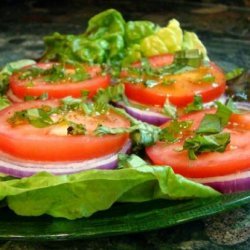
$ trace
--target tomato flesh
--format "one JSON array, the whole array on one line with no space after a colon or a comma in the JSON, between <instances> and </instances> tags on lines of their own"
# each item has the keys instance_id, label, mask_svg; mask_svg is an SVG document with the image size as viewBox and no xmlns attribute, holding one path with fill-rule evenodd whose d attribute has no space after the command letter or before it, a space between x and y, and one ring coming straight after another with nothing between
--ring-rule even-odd
<instances>
[{"instance_id":1,"label":"tomato flesh","mask_svg":"<svg viewBox=\"0 0 250 250\"><path fill-rule=\"evenodd\" d=\"M250 113L245 113L241 114L234 114L231 116L229 125L224 130L231 134L231 140L224 153L214 152L201 153L196 160L189 160L187 151L179 152L175 149L183 147L184 139L183 137L179 142L171 144L167 144L163 142L158 142L154 145L146 149L147 154L153 163L157 165L168 165L172 167L175 172L186 177L195 178L199 178L221 176L230 174L250 169L250 145L248 139L250 135ZM194 121L192 129L197 128L205 112L200 112L184 117L183 120L192 120ZM212 109L210 113L215 112Z\"/></svg>"},{"instance_id":2,"label":"tomato flesh","mask_svg":"<svg viewBox=\"0 0 250 250\"><path fill-rule=\"evenodd\" d=\"M212 63L208 66L202 66L194 70L173 75L168 75L163 77L163 80L154 78L154 80L158 81L158 85L151 87L147 87L142 83L138 83L134 84L125 80L125 90L126 96L130 99L144 104L155 105L163 106L168 98L169 102L178 107L183 107L192 102L193 102L195 95L201 95L204 102L209 102L219 97L224 93L226 85L225 84L225 78L224 74L218 66ZM205 75L212 75L214 78L214 83L208 82L202 80ZM166 85L163 84L164 81L173 82L173 83Z\"/></svg>"},{"instance_id":3,"label":"tomato flesh","mask_svg":"<svg viewBox=\"0 0 250 250\"><path fill-rule=\"evenodd\" d=\"M30 80L23 80L19 79L20 73L13 74L10 78L10 88L15 96L19 98L23 99L28 96L38 97L45 93L47 93L50 99L62 98L67 96L71 96L76 98L81 96L83 91L89 91L89 98L93 97L100 88L105 88L109 86L110 80L110 75L101 75L101 68L98 66L86 66L86 71L90 74L90 79L85 80L78 82L63 81L55 83L57 84L52 84L45 81L44 77L38 77L32 80L32 86L29 85ZM37 63L36 66L43 69L47 69L52 67L54 63ZM69 65L67 68L68 71L73 70Z\"/></svg>"},{"instance_id":4,"label":"tomato flesh","mask_svg":"<svg viewBox=\"0 0 250 250\"><path fill-rule=\"evenodd\" d=\"M42 128L36 128L29 124L18 125L13 127L7 120L14 112L27 109L40 107L42 105L48 105L53 107L58 105L58 101L54 100L55 101L35 101L12 105L12 106L0 112L0 148L2 152L12 157L24 160L41 161L74 161L91 159L100 157L111 154L116 153L121 149L128 139L128 134L112 135L97 136L93 134L93 130L100 124L113 128L119 127L129 127L130 124L128 120L112 111L109 111L105 114L93 117L87 117L75 115L71 120L85 125L87 131L86 135L68 135L63 133L68 129L58 125L53 125Z\"/></svg>"}]
</instances>

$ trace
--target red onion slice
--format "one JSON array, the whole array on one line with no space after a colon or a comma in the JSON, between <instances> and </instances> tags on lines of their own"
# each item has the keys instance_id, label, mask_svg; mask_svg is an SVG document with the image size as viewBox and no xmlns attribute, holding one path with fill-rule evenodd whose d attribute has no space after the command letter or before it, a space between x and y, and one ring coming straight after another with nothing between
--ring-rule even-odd
<instances>
[{"instance_id":1,"label":"red onion slice","mask_svg":"<svg viewBox=\"0 0 250 250\"><path fill-rule=\"evenodd\" d=\"M5 156L6 157L1 157L0 164L0 173L20 178L25 177L31 176L39 172L45 171L55 175L59 175L70 174L92 169L114 169L117 165L118 157L118 153L126 153L130 150L131 146L131 142L129 139L127 142L119 152L115 154L111 154L106 156L89 160L84 161L72 162L57 162L57 163L26 161L18 161Z\"/></svg>"},{"instance_id":2,"label":"red onion slice","mask_svg":"<svg viewBox=\"0 0 250 250\"><path fill-rule=\"evenodd\" d=\"M124 102L116 102L115 105L126 110L126 112L135 118L144 122L146 122L150 124L156 125L158 126L163 124L172 119L169 117L163 114L156 111L150 110L145 110L131 106L127 106ZM204 108L208 108L212 106L212 104L213 106L215 101L219 101L223 103L225 103L227 98L225 97L227 96L223 95L217 99L213 101L208 103L204 103Z\"/></svg>"},{"instance_id":3,"label":"red onion slice","mask_svg":"<svg viewBox=\"0 0 250 250\"><path fill-rule=\"evenodd\" d=\"M245 172L234 173L229 175L205 178L191 178L191 180L197 182L210 186L218 191L222 193L230 193L243 191L250 190L250 171L243 171Z\"/></svg>"},{"instance_id":4,"label":"red onion slice","mask_svg":"<svg viewBox=\"0 0 250 250\"><path fill-rule=\"evenodd\" d=\"M161 125L170 120L171 120L171 118L160 113L154 111L144 110L130 106L125 105L123 102L119 102L115 104L117 105L116 106L123 108L127 111L126 112L135 118L144 122L155 125Z\"/></svg>"}]
</instances>

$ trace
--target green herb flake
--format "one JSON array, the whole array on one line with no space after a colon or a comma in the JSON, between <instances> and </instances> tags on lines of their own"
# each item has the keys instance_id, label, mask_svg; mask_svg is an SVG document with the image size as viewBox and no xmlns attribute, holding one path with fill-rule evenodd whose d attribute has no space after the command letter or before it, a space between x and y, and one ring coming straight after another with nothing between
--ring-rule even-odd
<instances>
[{"instance_id":1,"label":"green herb flake","mask_svg":"<svg viewBox=\"0 0 250 250\"><path fill-rule=\"evenodd\" d=\"M168 86L173 84L177 81L174 79L169 79L163 78L162 82L160 83L164 86Z\"/></svg>"},{"instance_id":2,"label":"green herb flake","mask_svg":"<svg viewBox=\"0 0 250 250\"><path fill-rule=\"evenodd\" d=\"M41 100L47 100L49 97L48 93L44 93L40 95L38 99Z\"/></svg>"},{"instance_id":3,"label":"green herb flake","mask_svg":"<svg viewBox=\"0 0 250 250\"><path fill-rule=\"evenodd\" d=\"M32 81L28 81L30 82L25 83L25 87L31 88L29 87L34 87L34 82Z\"/></svg>"},{"instance_id":4,"label":"green herb flake","mask_svg":"<svg viewBox=\"0 0 250 250\"><path fill-rule=\"evenodd\" d=\"M219 116L212 114L206 114L202 120L197 130L196 131L197 134L213 134L221 132L222 128L223 128L221 124L221 120Z\"/></svg>"},{"instance_id":5,"label":"green herb flake","mask_svg":"<svg viewBox=\"0 0 250 250\"><path fill-rule=\"evenodd\" d=\"M201 78L199 82L213 83L215 80L215 76L214 76L211 74L207 74L205 75Z\"/></svg>"},{"instance_id":6,"label":"green herb flake","mask_svg":"<svg viewBox=\"0 0 250 250\"><path fill-rule=\"evenodd\" d=\"M70 123L69 121L69 125L67 129L67 134L70 135L85 135L86 133L86 129L84 125L82 124L75 123L71 121Z\"/></svg>"},{"instance_id":7,"label":"green herb flake","mask_svg":"<svg viewBox=\"0 0 250 250\"><path fill-rule=\"evenodd\" d=\"M231 71L226 73L226 80L228 81L238 77L244 73L245 69L243 68L236 68Z\"/></svg>"},{"instance_id":8,"label":"green herb flake","mask_svg":"<svg viewBox=\"0 0 250 250\"><path fill-rule=\"evenodd\" d=\"M203 110L203 106L202 97L203 96L197 95L194 96L194 101L186 106L184 110L185 113L189 113L197 111Z\"/></svg>"},{"instance_id":9,"label":"green herb flake","mask_svg":"<svg viewBox=\"0 0 250 250\"><path fill-rule=\"evenodd\" d=\"M199 154L203 152L224 152L226 148L226 147L230 142L230 134L228 133L218 133L220 134L204 135L199 135L199 134L192 137L186 139L184 143L183 148L184 150L188 150L188 154L190 159L193 160L197 159L197 154Z\"/></svg>"},{"instance_id":10,"label":"green herb flake","mask_svg":"<svg viewBox=\"0 0 250 250\"><path fill-rule=\"evenodd\" d=\"M234 111L230 109L230 106L225 105L220 102L216 102L217 107L217 111L216 111L215 115L220 118L222 127L225 127L227 125L231 115L233 112ZM230 105L232 106L231 102Z\"/></svg>"},{"instance_id":11,"label":"green herb flake","mask_svg":"<svg viewBox=\"0 0 250 250\"><path fill-rule=\"evenodd\" d=\"M176 106L172 105L167 99L166 102L164 104L163 108L164 114L165 114L170 117L174 119L177 117L177 110Z\"/></svg>"},{"instance_id":12,"label":"green herb flake","mask_svg":"<svg viewBox=\"0 0 250 250\"><path fill-rule=\"evenodd\" d=\"M191 50L185 50L179 51L176 53L174 63L178 65L178 64L181 65L188 66L194 68L198 68L203 62L203 56L198 49L195 49Z\"/></svg>"},{"instance_id":13,"label":"green herb flake","mask_svg":"<svg viewBox=\"0 0 250 250\"><path fill-rule=\"evenodd\" d=\"M0 94L0 110L1 110L9 106L11 105L9 104L11 104L9 100L6 96L1 96Z\"/></svg>"},{"instance_id":14,"label":"green herb flake","mask_svg":"<svg viewBox=\"0 0 250 250\"><path fill-rule=\"evenodd\" d=\"M182 136L184 132L188 131L191 127L193 123L191 120L183 121L173 120L168 123L168 126L162 129L159 135L159 140L162 141L169 143L172 143L178 141L178 138Z\"/></svg>"}]
</instances>

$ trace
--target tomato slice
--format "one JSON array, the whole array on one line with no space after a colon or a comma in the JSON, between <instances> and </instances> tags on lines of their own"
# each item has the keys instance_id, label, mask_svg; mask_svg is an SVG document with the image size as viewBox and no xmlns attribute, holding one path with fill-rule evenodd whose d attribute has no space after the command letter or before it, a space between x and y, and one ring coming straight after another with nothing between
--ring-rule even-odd
<instances>
[{"instance_id":1,"label":"tomato slice","mask_svg":"<svg viewBox=\"0 0 250 250\"><path fill-rule=\"evenodd\" d=\"M160 67L172 64L174 60L174 55L172 54L167 53L167 54L156 55L148 58L148 60L151 66L154 67ZM137 62L133 63L133 66L137 67L141 66L141 62Z\"/></svg>"},{"instance_id":2,"label":"tomato slice","mask_svg":"<svg viewBox=\"0 0 250 250\"><path fill-rule=\"evenodd\" d=\"M85 125L86 131L87 131L85 135L67 135L67 127L62 124L53 125L42 128L38 128L31 125L29 123L15 126L12 125L6 120L14 114L14 112L32 108L38 108L44 105L55 107L59 105L59 101L55 100L50 100L48 101L34 101L17 104L14 104L0 112L0 148L2 152L18 159L38 161L72 161L85 160L99 157L118 152L128 140L128 134L96 136L93 132L100 123L108 127L114 128L129 127L130 123L127 119L118 114L113 111L109 111L105 114L94 116L86 116L68 112L69 114L68 120Z\"/></svg>"},{"instance_id":3,"label":"tomato slice","mask_svg":"<svg viewBox=\"0 0 250 250\"><path fill-rule=\"evenodd\" d=\"M186 151L179 152L175 149L182 147L185 138L182 138L179 142L171 144L167 144L163 142L158 142L154 145L146 149L147 154L154 164L159 165L168 165L172 167L175 172L186 177L197 178L220 176L226 175L250 169L250 145L248 139L250 135L250 113L245 113L241 114L234 114L231 116L229 125L225 128L225 132L229 132L231 135L231 142L223 153L215 152L201 153L196 160L190 160ZM194 120L193 129L197 128L200 122L204 116L205 112L199 112L182 118L185 120ZM213 109L208 112L213 113Z\"/></svg>"},{"instance_id":4,"label":"tomato slice","mask_svg":"<svg viewBox=\"0 0 250 250\"><path fill-rule=\"evenodd\" d=\"M38 97L47 92L49 99L62 98L67 96L71 96L76 98L81 96L83 91L88 91L90 98L94 96L99 89L108 87L110 80L110 75L102 75L100 66L83 66L86 70L90 76L90 79L85 80L77 82L73 82L69 80L65 80L59 81L55 83L48 83L43 76L39 76L31 80L27 79L23 80L20 79L20 72L14 73L10 78L10 88L13 94L19 98L23 99L24 97L29 96ZM35 65L35 66L44 69L48 69L57 63L39 63ZM74 71L74 68L71 66L66 66L66 71ZM34 67L33 65L29 67ZM32 85L29 83L32 82Z\"/></svg>"},{"instance_id":5,"label":"tomato slice","mask_svg":"<svg viewBox=\"0 0 250 250\"><path fill-rule=\"evenodd\" d=\"M152 105L158 105L162 107L168 98L169 102L178 107L183 107L192 102L193 102L195 95L201 95L203 99L203 102L209 102L219 97L224 93L226 84L224 73L222 71L216 64L212 63L207 66L202 66L194 70L176 74L164 76L162 79L158 78L152 79L158 82L155 86L151 87L147 87L142 83L132 83L125 80L125 92L127 97L132 100L136 101L140 103ZM213 83L202 80L208 75L214 77ZM157 58L155 64L158 65L159 58ZM167 66L172 62L169 60L166 64ZM164 84L164 82L173 82L170 84ZM154 63L154 57L152 60Z\"/></svg>"}]
</instances>

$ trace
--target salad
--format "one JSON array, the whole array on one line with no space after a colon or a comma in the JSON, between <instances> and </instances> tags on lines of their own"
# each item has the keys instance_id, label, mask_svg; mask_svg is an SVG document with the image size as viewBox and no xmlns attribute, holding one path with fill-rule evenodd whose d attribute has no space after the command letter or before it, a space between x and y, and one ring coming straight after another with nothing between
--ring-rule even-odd
<instances>
[{"instance_id":1,"label":"salad","mask_svg":"<svg viewBox=\"0 0 250 250\"><path fill-rule=\"evenodd\" d=\"M24 216L39 216L44 214L71 219L91 216L95 212L110 208L116 202L139 202L157 199L189 199L206 197L250 189L249 154L249 145L246 138L250 135L250 107L248 103L235 103L224 95L227 79L235 78L242 73L242 69L237 69L226 74L222 69L208 58L206 49L195 33L182 30L178 21L173 19L163 28L149 21L126 21L118 11L111 9L98 14L90 19L86 31L78 35L64 35L55 33L44 38L46 48L42 57L38 62L27 59L9 63L0 71L0 205L7 206L17 214Z\"/></svg>"}]
</instances>

